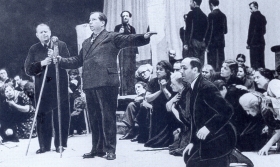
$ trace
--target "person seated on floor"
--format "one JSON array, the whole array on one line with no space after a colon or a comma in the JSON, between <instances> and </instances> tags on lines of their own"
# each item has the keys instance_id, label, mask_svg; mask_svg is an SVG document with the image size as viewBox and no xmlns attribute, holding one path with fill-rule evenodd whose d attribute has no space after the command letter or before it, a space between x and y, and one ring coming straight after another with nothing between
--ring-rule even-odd
<instances>
[{"instance_id":1,"label":"person seated on floor","mask_svg":"<svg viewBox=\"0 0 280 167\"><path fill-rule=\"evenodd\" d=\"M139 67L136 71L135 73L135 77L137 81L144 81L142 82L147 83L152 79L153 67L149 64L145 64L140 66Z\"/></svg>"},{"instance_id":2,"label":"person seated on floor","mask_svg":"<svg viewBox=\"0 0 280 167\"><path fill-rule=\"evenodd\" d=\"M31 133L32 137L37 137L36 132L34 127L32 134L31 129L33 121L35 109L32 105L32 103L28 96L24 93L25 92L15 90L13 86L9 83L8 83L3 86L3 95L4 93L6 99L3 101L2 106L3 111L2 112L5 124L12 129L19 139L28 139Z\"/></svg>"},{"instance_id":3,"label":"person seated on floor","mask_svg":"<svg viewBox=\"0 0 280 167\"><path fill-rule=\"evenodd\" d=\"M238 71L238 65L236 61L229 59L228 59L224 61L221 68L220 77L219 79L221 79L225 81L226 85L226 87L228 87L232 85L241 85L243 84L242 80L236 77L236 75Z\"/></svg>"},{"instance_id":4,"label":"person seated on floor","mask_svg":"<svg viewBox=\"0 0 280 167\"><path fill-rule=\"evenodd\" d=\"M147 127L148 118L147 118L149 110L149 109L153 107L151 105L147 106L147 101L146 103L145 97L147 86L147 84L141 81L140 81L135 84L135 91L137 95L134 100L134 101L129 103L124 114L124 117L122 121L128 127L128 131L125 135L120 138L120 140L131 139L132 142L139 141L141 144L142 140L146 141L148 136L148 129L144 127Z\"/></svg>"},{"instance_id":5,"label":"person seated on floor","mask_svg":"<svg viewBox=\"0 0 280 167\"><path fill-rule=\"evenodd\" d=\"M152 79L148 84L148 90L147 88L146 98L147 102L151 103L153 107L151 116L150 125L149 140L145 143L144 147L154 147L152 148L166 147L173 143L173 132L175 129L173 126L176 119L172 113L167 111L165 106L172 96L173 92L170 86L170 76L173 69L170 63L165 60L161 60L163 61L158 62L156 66L157 72L156 70L157 77Z\"/></svg>"},{"instance_id":6,"label":"person seated on floor","mask_svg":"<svg viewBox=\"0 0 280 167\"><path fill-rule=\"evenodd\" d=\"M217 78L216 73L213 67L209 64L205 64L202 68L202 76L208 80L212 82Z\"/></svg>"},{"instance_id":7,"label":"person seated on floor","mask_svg":"<svg viewBox=\"0 0 280 167\"><path fill-rule=\"evenodd\" d=\"M23 80L22 77L23 76L17 75L14 77L15 86L15 90L22 91L23 91L24 85L29 81L27 80Z\"/></svg>"},{"instance_id":8,"label":"person seated on floor","mask_svg":"<svg viewBox=\"0 0 280 167\"><path fill-rule=\"evenodd\" d=\"M86 126L85 124L84 111L86 107L86 102L84 98L82 97L77 97L74 101L73 111L74 110L71 114L71 120L70 124L69 137L73 136L74 132L74 130L76 130L78 135L80 135L84 133L82 132L86 129L85 126Z\"/></svg>"},{"instance_id":9,"label":"person seated on floor","mask_svg":"<svg viewBox=\"0 0 280 167\"><path fill-rule=\"evenodd\" d=\"M267 137L266 134L262 134L262 131L265 126L264 122L261 116L255 117L250 117L250 116L246 114L242 107L239 103L239 99L243 94L248 93L248 91L243 89L239 89L234 86L232 86L228 89L226 86L225 82L222 80L218 80L214 81L214 83L217 88L218 88L223 98L225 98L232 106L234 110L234 114L230 120L235 127L236 128L237 140L237 146L235 147L241 151L256 151L260 149L266 140Z\"/></svg>"},{"instance_id":10,"label":"person seated on floor","mask_svg":"<svg viewBox=\"0 0 280 167\"><path fill-rule=\"evenodd\" d=\"M236 62L238 63L238 66L245 66L246 58L247 57L243 54L238 54L236 58Z\"/></svg>"},{"instance_id":11,"label":"person seated on floor","mask_svg":"<svg viewBox=\"0 0 280 167\"><path fill-rule=\"evenodd\" d=\"M253 116L254 117L261 115L269 129L274 131L274 133L267 143L258 151L259 156L260 155L269 155L269 151L272 146L277 142L279 142L280 138L280 121L277 116L277 112L273 106L272 101L264 95L259 93L247 93L240 97L239 101L242 106L247 113L248 114ZM254 139L253 142L257 142Z\"/></svg>"},{"instance_id":12,"label":"person seated on floor","mask_svg":"<svg viewBox=\"0 0 280 167\"><path fill-rule=\"evenodd\" d=\"M176 61L173 65L173 71L175 72L179 72L181 68L181 61Z\"/></svg>"},{"instance_id":13,"label":"person seated on floor","mask_svg":"<svg viewBox=\"0 0 280 167\"><path fill-rule=\"evenodd\" d=\"M243 65L238 67L237 77L241 79L243 83L242 85L243 85L249 90L255 90L255 85L253 79L252 79L248 77L249 73L247 71L248 68L245 66Z\"/></svg>"},{"instance_id":14,"label":"person seated on floor","mask_svg":"<svg viewBox=\"0 0 280 167\"><path fill-rule=\"evenodd\" d=\"M169 154L176 156L182 156L183 152L185 148L189 143L190 141L190 137L191 119L189 107L191 88L189 84L183 81L182 74L179 72L174 72L171 76L171 85L172 91L177 93L173 98L169 100L166 104L167 111L171 111L173 113L177 120L178 128L172 133L175 137L174 143L173 144L169 146Z\"/></svg>"}]
</instances>

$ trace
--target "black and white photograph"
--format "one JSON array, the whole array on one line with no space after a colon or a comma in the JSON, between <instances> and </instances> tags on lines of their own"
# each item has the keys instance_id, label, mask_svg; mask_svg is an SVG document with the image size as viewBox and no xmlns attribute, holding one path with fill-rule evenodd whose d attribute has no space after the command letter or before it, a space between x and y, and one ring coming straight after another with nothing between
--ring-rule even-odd
<instances>
[{"instance_id":1,"label":"black and white photograph","mask_svg":"<svg viewBox=\"0 0 280 167\"><path fill-rule=\"evenodd\" d=\"M214 167L279 167L280 163L280 28L279 15L280 1L247 0L65 0L0 0L0 89L0 167L38 167L91 167Z\"/></svg>"}]
</instances>

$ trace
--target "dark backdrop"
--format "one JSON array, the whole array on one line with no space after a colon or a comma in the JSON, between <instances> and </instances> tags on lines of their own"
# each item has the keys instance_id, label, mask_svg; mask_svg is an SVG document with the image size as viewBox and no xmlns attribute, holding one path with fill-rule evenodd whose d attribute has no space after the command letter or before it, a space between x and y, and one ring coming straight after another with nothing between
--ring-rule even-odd
<instances>
[{"instance_id":1,"label":"dark backdrop","mask_svg":"<svg viewBox=\"0 0 280 167\"><path fill-rule=\"evenodd\" d=\"M50 25L52 31L52 35L56 36L67 44L69 50L71 55L77 55L77 38L75 26L80 24L87 23L89 18L89 13L93 11L103 11L103 0L7 0L0 0L0 41L1 39L0 48L0 68L6 68L8 72L9 77L12 77L17 74L24 74L23 65L30 46L40 41L36 37L35 32L36 24L44 22Z\"/></svg>"}]
</instances>

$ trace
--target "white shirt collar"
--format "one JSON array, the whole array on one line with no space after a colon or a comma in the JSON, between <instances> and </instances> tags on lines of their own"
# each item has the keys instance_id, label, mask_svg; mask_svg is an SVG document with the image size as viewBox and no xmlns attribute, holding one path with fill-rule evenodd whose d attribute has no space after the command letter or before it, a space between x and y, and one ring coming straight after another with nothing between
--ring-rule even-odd
<instances>
[{"instance_id":1,"label":"white shirt collar","mask_svg":"<svg viewBox=\"0 0 280 167\"><path fill-rule=\"evenodd\" d=\"M219 9L219 6L215 6L214 5L213 10L218 9Z\"/></svg>"},{"instance_id":2,"label":"white shirt collar","mask_svg":"<svg viewBox=\"0 0 280 167\"><path fill-rule=\"evenodd\" d=\"M192 81L191 85L192 91L193 89L195 84L200 74Z\"/></svg>"},{"instance_id":3,"label":"white shirt collar","mask_svg":"<svg viewBox=\"0 0 280 167\"><path fill-rule=\"evenodd\" d=\"M46 45L49 46L50 40L49 41ZM45 43L41 43L43 47L45 44Z\"/></svg>"}]
</instances>

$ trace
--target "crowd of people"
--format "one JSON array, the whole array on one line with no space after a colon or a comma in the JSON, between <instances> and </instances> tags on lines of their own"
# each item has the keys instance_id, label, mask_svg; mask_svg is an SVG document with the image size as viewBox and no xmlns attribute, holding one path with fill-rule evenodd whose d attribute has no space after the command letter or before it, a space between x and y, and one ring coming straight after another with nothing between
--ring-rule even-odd
<instances>
[{"instance_id":1,"label":"crowd of people","mask_svg":"<svg viewBox=\"0 0 280 167\"><path fill-rule=\"evenodd\" d=\"M247 47L250 51L251 68L245 65L246 59L245 54L238 54L236 60L225 59L224 52L225 43L224 36L227 32L226 16L219 10L219 0L209 0L209 6L212 12L207 17L200 9L201 0L190 0L190 6L192 10L184 16L185 26L180 29L180 36L183 43L183 59L177 59L176 52L172 49L168 51L168 60L162 60L153 66L149 64L140 65L136 71L129 67L131 61L125 57L137 54L137 47L148 44L154 32L148 32L144 34L135 34L135 29L128 24L128 18L133 15L128 11L121 12L122 24L115 27L115 32L109 32L105 29L107 22L107 16L100 12L92 12L88 21L93 34L85 40L79 54L71 57L68 51L66 43L51 37L50 27L43 23L36 26L36 35L39 41L30 48L24 67L27 74L34 77L35 81L22 80L20 75L15 76L13 80L8 77L6 69L0 69L1 96L0 135L4 141L18 141L19 138L38 137L40 147L36 153L40 154L50 150L51 146L52 131L54 130L54 142L57 152L62 152L67 145L68 135L73 135L75 129L78 134L82 134L85 127L85 117L82 111L87 108L90 125L92 132L92 147L90 152L84 154L82 158L93 158L97 156L104 156L108 160L116 160L116 118L117 98L119 93L124 95L129 94L134 90L137 96L126 108L123 121L129 131L118 140L128 140L144 144L145 147L158 148L168 148L171 155L178 156L183 156L187 166L227 166L231 162L246 163L249 167L254 165L241 151L258 151L258 155L268 155L271 147L280 140L280 83L279 79L280 67L273 71L265 68L263 51L266 19L259 13L257 1L249 4L252 14L250 24ZM34 110L39 104L36 128L37 132L31 132L31 127L34 116ZM119 92L119 76L116 62L118 54L121 71L121 91ZM78 67L83 67L83 75L79 76ZM206 51L208 56L207 65L203 59ZM132 77L126 75L131 75L131 70L136 73ZM56 96L59 87L61 96ZM54 75L59 71L59 79ZM60 111L61 118L57 117ZM257 39L256 34L261 35ZM136 83L132 87L131 82Z\"/></svg>"}]
</instances>

